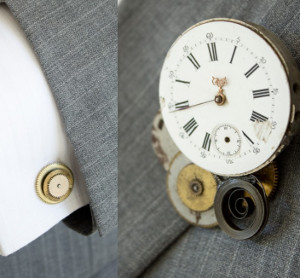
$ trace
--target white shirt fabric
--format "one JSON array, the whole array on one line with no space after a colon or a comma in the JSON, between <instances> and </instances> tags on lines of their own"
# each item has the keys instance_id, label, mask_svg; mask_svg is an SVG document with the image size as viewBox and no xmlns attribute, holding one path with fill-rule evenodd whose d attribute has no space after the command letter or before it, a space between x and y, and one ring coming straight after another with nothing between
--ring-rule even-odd
<instances>
[{"instance_id":1,"label":"white shirt fabric","mask_svg":"<svg viewBox=\"0 0 300 278\"><path fill-rule=\"evenodd\" d=\"M6 256L20 249L44 233L64 218L82 206L88 204L88 199L83 180L73 155L73 151L64 129L52 94L36 56L22 30L11 13L4 5L0 5L0 128L1 132L0 141L0 254ZM64 201L58 204L47 204L40 200L35 191L35 180L40 170L45 166L54 162L60 162L66 165L72 170L75 182L71 195Z\"/></svg>"}]
</instances>

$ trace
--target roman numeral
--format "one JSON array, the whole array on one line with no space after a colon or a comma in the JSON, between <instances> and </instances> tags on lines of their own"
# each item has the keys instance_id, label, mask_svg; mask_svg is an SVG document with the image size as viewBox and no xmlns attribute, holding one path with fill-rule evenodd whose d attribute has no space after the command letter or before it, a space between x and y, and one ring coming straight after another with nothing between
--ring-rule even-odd
<instances>
[{"instance_id":1,"label":"roman numeral","mask_svg":"<svg viewBox=\"0 0 300 278\"><path fill-rule=\"evenodd\" d=\"M195 131L198 126L198 125L195 119L193 117L189 122L184 125L183 128L184 129L186 133L188 133L189 136Z\"/></svg>"},{"instance_id":2,"label":"roman numeral","mask_svg":"<svg viewBox=\"0 0 300 278\"><path fill-rule=\"evenodd\" d=\"M207 150L210 151L211 141L210 134L206 132L202 146L202 148Z\"/></svg>"},{"instance_id":3,"label":"roman numeral","mask_svg":"<svg viewBox=\"0 0 300 278\"><path fill-rule=\"evenodd\" d=\"M259 113L255 111L253 111L251 116L250 120L254 122L257 121L261 122L269 120L268 119L268 118Z\"/></svg>"},{"instance_id":4,"label":"roman numeral","mask_svg":"<svg viewBox=\"0 0 300 278\"><path fill-rule=\"evenodd\" d=\"M211 61L216 61L218 60L216 47L216 43L214 42L209 44L207 44L210 57Z\"/></svg>"},{"instance_id":5,"label":"roman numeral","mask_svg":"<svg viewBox=\"0 0 300 278\"><path fill-rule=\"evenodd\" d=\"M258 98L270 96L270 94L269 89L261 89L259 90L255 90L251 91L253 92L253 98Z\"/></svg>"},{"instance_id":6,"label":"roman numeral","mask_svg":"<svg viewBox=\"0 0 300 278\"><path fill-rule=\"evenodd\" d=\"M190 85L190 82L176 79L175 81L181 83L185 84Z\"/></svg>"},{"instance_id":7,"label":"roman numeral","mask_svg":"<svg viewBox=\"0 0 300 278\"><path fill-rule=\"evenodd\" d=\"M246 78L247 78L259 68L259 65L256 63L254 66L245 73Z\"/></svg>"},{"instance_id":8,"label":"roman numeral","mask_svg":"<svg viewBox=\"0 0 300 278\"><path fill-rule=\"evenodd\" d=\"M195 58L191 52L187 57L190 61L195 67L197 69L201 68L200 67L199 63L198 62Z\"/></svg>"},{"instance_id":9,"label":"roman numeral","mask_svg":"<svg viewBox=\"0 0 300 278\"><path fill-rule=\"evenodd\" d=\"M243 134L247 139L250 143L254 144L254 143L248 135L243 131L242 132Z\"/></svg>"},{"instance_id":10,"label":"roman numeral","mask_svg":"<svg viewBox=\"0 0 300 278\"><path fill-rule=\"evenodd\" d=\"M230 62L231 64L234 58L237 47L238 46L234 46L234 48L231 58Z\"/></svg>"},{"instance_id":11,"label":"roman numeral","mask_svg":"<svg viewBox=\"0 0 300 278\"><path fill-rule=\"evenodd\" d=\"M187 101L182 101L184 102L180 102L175 104L175 108L180 110L181 109L189 107L189 102Z\"/></svg>"}]
</instances>

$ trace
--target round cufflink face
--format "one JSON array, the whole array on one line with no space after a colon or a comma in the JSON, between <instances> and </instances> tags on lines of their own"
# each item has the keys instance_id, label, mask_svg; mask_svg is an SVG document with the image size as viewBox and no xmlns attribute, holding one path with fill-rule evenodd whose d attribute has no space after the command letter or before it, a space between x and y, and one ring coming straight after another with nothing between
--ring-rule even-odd
<instances>
[{"instance_id":1,"label":"round cufflink face","mask_svg":"<svg viewBox=\"0 0 300 278\"><path fill-rule=\"evenodd\" d=\"M213 175L192 163L180 151L173 159L170 165L170 168L167 175L167 189L170 200L179 215L191 224L207 228L214 227L218 225L215 214L213 205L215 196L217 191L217 183Z\"/></svg>"},{"instance_id":2,"label":"round cufflink face","mask_svg":"<svg viewBox=\"0 0 300 278\"><path fill-rule=\"evenodd\" d=\"M36 190L37 194L41 200L49 204L56 204L61 202L67 198L70 194L72 190L74 181L72 172L66 165L59 163L54 163L46 166L40 171L36 179Z\"/></svg>"}]
</instances>

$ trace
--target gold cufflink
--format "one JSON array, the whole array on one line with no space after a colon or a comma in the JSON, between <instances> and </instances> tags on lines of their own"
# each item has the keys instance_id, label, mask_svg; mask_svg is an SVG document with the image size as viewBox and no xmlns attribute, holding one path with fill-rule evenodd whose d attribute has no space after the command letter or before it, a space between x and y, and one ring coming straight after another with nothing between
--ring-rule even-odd
<instances>
[{"instance_id":1,"label":"gold cufflink","mask_svg":"<svg viewBox=\"0 0 300 278\"><path fill-rule=\"evenodd\" d=\"M72 172L66 165L59 163L53 163L44 167L39 173L36 179L36 190L37 194L41 200L49 204L56 204L61 202L67 198L70 194L72 190L74 181Z\"/></svg>"}]
</instances>

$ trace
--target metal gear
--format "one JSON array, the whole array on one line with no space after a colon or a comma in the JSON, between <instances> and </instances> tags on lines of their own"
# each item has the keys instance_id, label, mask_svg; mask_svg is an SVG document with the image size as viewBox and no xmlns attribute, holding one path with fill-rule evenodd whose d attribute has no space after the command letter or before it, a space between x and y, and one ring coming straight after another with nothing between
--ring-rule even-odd
<instances>
[{"instance_id":1,"label":"metal gear","mask_svg":"<svg viewBox=\"0 0 300 278\"><path fill-rule=\"evenodd\" d=\"M215 196L217 189L217 182L214 176L210 173L195 165L180 152L178 152L173 158L170 164L170 167L167 174L167 191L171 202L180 216L188 222L194 225L206 228L211 228L218 225L215 214L213 205Z\"/></svg>"},{"instance_id":2,"label":"metal gear","mask_svg":"<svg viewBox=\"0 0 300 278\"><path fill-rule=\"evenodd\" d=\"M62 200L65 196L70 194L71 193L70 189L70 185L71 179L67 172L60 169L59 170L55 170L48 174L45 178L43 185L43 191L45 195L46 196L53 201L55 201ZM59 179L61 184L57 184L55 180L56 180Z\"/></svg>"},{"instance_id":3,"label":"metal gear","mask_svg":"<svg viewBox=\"0 0 300 278\"><path fill-rule=\"evenodd\" d=\"M214 200L217 189L217 183L213 175L209 172L199 167L194 164L189 164L182 169L178 175L177 182L177 188L178 194L181 200L186 206L192 210L200 212L205 211L212 207L214 203Z\"/></svg>"},{"instance_id":4,"label":"metal gear","mask_svg":"<svg viewBox=\"0 0 300 278\"><path fill-rule=\"evenodd\" d=\"M263 186L263 187L268 198L272 197L277 188L278 184L279 176L279 171L277 165L277 163L273 161L273 162L268 165L260 170L254 174L256 176Z\"/></svg>"},{"instance_id":5,"label":"metal gear","mask_svg":"<svg viewBox=\"0 0 300 278\"><path fill-rule=\"evenodd\" d=\"M46 203L51 204L56 204L61 202L67 198L71 193L73 187L74 181L73 175L71 170L65 165L61 163L53 163L48 165L41 169L37 176L35 186L36 192L39 198ZM63 190L60 195L54 196L57 194L52 194L53 187L50 189L50 184L54 177L59 177L60 175L65 176L68 182L67 188L59 188L57 183L57 190Z\"/></svg>"}]
</instances>

